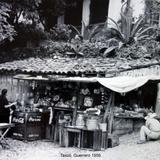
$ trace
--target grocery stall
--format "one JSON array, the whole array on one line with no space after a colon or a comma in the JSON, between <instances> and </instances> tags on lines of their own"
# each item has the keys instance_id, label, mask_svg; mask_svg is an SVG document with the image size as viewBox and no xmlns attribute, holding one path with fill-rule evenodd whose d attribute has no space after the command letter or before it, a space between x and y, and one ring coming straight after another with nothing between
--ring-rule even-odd
<instances>
[{"instance_id":1,"label":"grocery stall","mask_svg":"<svg viewBox=\"0 0 160 160\"><path fill-rule=\"evenodd\" d=\"M144 115L149 111L153 111L158 112L159 106L158 99L159 69L159 65L152 66L151 68L146 67L141 69L124 68L118 72L119 61L110 62L102 64L103 60L96 59L80 60L75 59L71 60L61 59L55 60L49 59L41 60L30 59L22 61L9 62L0 67L1 74L0 83L3 89L6 85L9 89L10 97L11 102L17 100L17 105L12 117L12 122L16 124L13 130L13 138L29 141L33 140L44 139L58 143L62 146L67 147L76 147L84 149L88 148L95 150L101 150L118 145L118 136L124 134L139 130L140 126L144 124ZM8 67L14 65L14 69ZM114 144L114 139L117 142Z\"/></svg>"},{"instance_id":2,"label":"grocery stall","mask_svg":"<svg viewBox=\"0 0 160 160\"><path fill-rule=\"evenodd\" d=\"M108 144L108 135L120 135L139 130L144 123L144 115L151 109L155 110L149 106L144 107L142 101L142 95L145 91L146 85L149 79L144 78L130 78L126 77L104 78L100 78L96 77L92 78L82 77L60 77L50 76L46 77L34 76L17 75L13 78L29 81L30 87L24 97L30 96L31 100L29 106L22 106L17 107L21 114L25 112L29 115L33 112L41 117L38 130L38 122L36 131L39 132L39 138L49 139L65 147L72 146L82 148L89 148L99 150L107 148ZM156 83L150 83L153 89L156 88ZM24 103L21 98L20 103L24 105ZM40 133L42 127L44 133ZM31 126L28 122L29 131ZM31 137L26 140L33 140ZM20 128L18 124L16 128ZM45 119L43 117L45 113ZM26 129L25 133L28 133ZM12 134L16 136L16 133ZM38 139L38 135L36 139Z\"/></svg>"}]
</instances>

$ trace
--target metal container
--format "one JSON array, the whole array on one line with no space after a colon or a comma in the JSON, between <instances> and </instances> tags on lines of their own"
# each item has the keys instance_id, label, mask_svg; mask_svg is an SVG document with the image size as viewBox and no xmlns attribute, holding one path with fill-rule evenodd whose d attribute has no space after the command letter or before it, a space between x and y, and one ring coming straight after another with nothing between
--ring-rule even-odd
<instances>
[{"instance_id":1,"label":"metal container","mask_svg":"<svg viewBox=\"0 0 160 160\"><path fill-rule=\"evenodd\" d=\"M85 125L84 116L83 114L78 114L77 116L76 123L77 128L78 127L82 127L82 129Z\"/></svg>"},{"instance_id":2,"label":"metal container","mask_svg":"<svg viewBox=\"0 0 160 160\"><path fill-rule=\"evenodd\" d=\"M95 116L88 118L86 122L87 129L90 130L94 130L98 129L98 118Z\"/></svg>"}]
</instances>

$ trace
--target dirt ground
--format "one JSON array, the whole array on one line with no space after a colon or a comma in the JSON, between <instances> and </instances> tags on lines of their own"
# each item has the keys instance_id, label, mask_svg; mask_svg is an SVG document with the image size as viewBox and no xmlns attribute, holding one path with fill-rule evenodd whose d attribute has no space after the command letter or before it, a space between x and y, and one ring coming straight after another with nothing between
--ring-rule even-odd
<instances>
[{"instance_id":1,"label":"dirt ground","mask_svg":"<svg viewBox=\"0 0 160 160\"><path fill-rule=\"evenodd\" d=\"M100 160L160 160L160 140L156 141L151 141L144 144L139 145L136 143L138 139L138 133L134 133L120 137L120 145L116 147L112 148L109 148L104 151L97 151L81 150L77 148L63 148L58 145L51 142L42 141L26 142L15 140L9 139L7 140L10 144L12 147L9 149L4 149L0 148L0 160L95 160L93 159Z\"/></svg>"}]
</instances>

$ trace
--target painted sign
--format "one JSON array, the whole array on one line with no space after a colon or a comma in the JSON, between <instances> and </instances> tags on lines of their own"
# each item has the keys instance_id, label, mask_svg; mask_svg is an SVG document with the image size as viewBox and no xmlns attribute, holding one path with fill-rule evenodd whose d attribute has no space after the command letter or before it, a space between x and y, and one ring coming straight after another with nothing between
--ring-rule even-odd
<instances>
[{"instance_id":1,"label":"painted sign","mask_svg":"<svg viewBox=\"0 0 160 160\"><path fill-rule=\"evenodd\" d=\"M17 123L24 124L25 122L25 118L23 117L13 117L12 120L13 123Z\"/></svg>"}]
</instances>

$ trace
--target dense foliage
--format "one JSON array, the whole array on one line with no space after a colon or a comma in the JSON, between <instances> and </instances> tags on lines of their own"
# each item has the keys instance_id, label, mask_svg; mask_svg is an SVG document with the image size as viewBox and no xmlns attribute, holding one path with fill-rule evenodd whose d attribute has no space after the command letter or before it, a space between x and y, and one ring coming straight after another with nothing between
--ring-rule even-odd
<instances>
[{"instance_id":1,"label":"dense foliage","mask_svg":"<svg viewBox=\"0 0 160 160\"><path fill-rule=\"evenodd\" d=\"M9 14L11 11L11 9L9 5L2 3L0 3L0 44L4 43L6 39L9 39L11 42L13 39L13 37L16 33L14 29L14 25L13 27L8 21L7 18L9 18Z\"/></svg>"},{"instance_id":2,"label":"dense foliage","mask_svg":"<svg viewBox=\"0 0 160 160\"><path fill-rule=\"evenodd\" d=\"M160 1L158 0L145 0L146 6L146 12L159 12L160 8Z\"/></svg>"},{"instance_id":3,"label":"dense foliage","mask_svg":"<svg viewBox=\"0 0 160 160\"><path fill-rule=\"evenodd\" d=\"M4 40L13 40L16 32L18 37L20 35L27 34L21 31L30 30L30 28L37 30L38 28L40 31L48 31L55 25L54 18L63 14L64 14L65 8L68 7L74 7L76 4L76 0L1 0L0 7L0 21L1 19L0 26L1 24L0 33L1 37L0 42ZM30 34L30 33L31 32L27 33ZM32 34L34 33L33 31Z\"/></svg>"},{"instance_id":4,"label":"dense foliage","mask_svg":"<svg viewBox=\"0 0 160 160\"><path fill-rule=\"evenodd\" d=\"M134 59L143 58L152 58L160 55L160 46L159 41L155 36L156 31L151 27L146 26L143 16L136 20L132 16L132 9L129 5L129 1L124 5L128 6L121 10L121 20L117 22L111 19L109 20L115 25L110 28L108 26L108 19L103 27L102 25L99 26L83 26L85 33L83 36L78 29L71 25L55 25L51 19L56 16L64 14L65 7L74 7L76 4L76 0L6 0L2 0L0 8L0 14L1 20L0 27L0 32L1 36L0 43L15 39L12 43L9 42L6 46L7 50L2 50L8 52L8 56L13 58L20 59L26 58L32 56L37 57L35 56L44 57L42 56L55 57L59 56L66 57L66 56L73 57L95 57L99 56L104 57L110 57L114 58L116 56L123 58L130 58ZM1 52L0 61L7 61L7 55L5 59L3 58L6 52Z\"/></svg>"}]
</instances>

